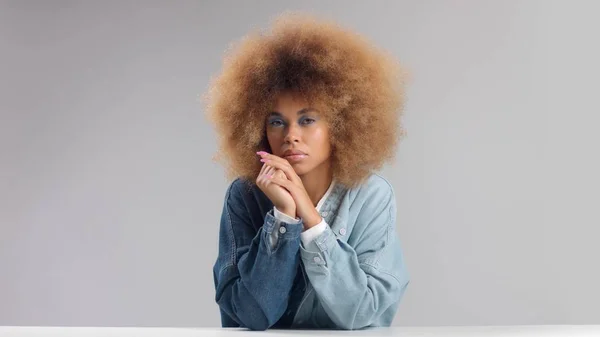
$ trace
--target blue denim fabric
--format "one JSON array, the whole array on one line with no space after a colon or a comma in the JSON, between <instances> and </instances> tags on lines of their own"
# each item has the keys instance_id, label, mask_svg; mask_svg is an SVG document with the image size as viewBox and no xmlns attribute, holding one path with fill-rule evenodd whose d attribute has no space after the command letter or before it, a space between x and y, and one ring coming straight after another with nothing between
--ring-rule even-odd
<instances>
[{"instance_id":1,"label":"blue denim fabric","mask_svg":"<svg viewBox=\"0 0 600 337\"><path fill-rule=\"evenodd\" d=\"M393 188L386 179L373 173L362 185L350 189L338 183L324 202L320 213L328 224L326 230L305 247L299 238L304 225L287 223L274 217L272 203L255 184L238 178L231 183L227 189L220 224L218 256L213 268L214 283L223 327L244 327L254 330L273 328L357 329L375 326L390 326L409 282L409 278L396 228L396 202ZM268 238L276 224L280 225L276 246L271 248Z\"/></svg>"}]
</instances>

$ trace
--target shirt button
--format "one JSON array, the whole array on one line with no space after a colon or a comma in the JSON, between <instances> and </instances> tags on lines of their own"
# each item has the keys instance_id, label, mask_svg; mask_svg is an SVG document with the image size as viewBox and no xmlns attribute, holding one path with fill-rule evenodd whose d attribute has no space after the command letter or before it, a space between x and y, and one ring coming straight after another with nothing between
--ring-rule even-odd
<instances>
[{"instance_id":1,"label":"shirt button","mask_svg":"<svg viewBox=\"0 0 600 337\"><path fill-rule=\"evenodd\" d=\"M286 233L287 229L285 227L281 226L279 229L279 232L282 234Z\"/></svg>"},{"instance_id":2,"label":"shirt button","mask_svg":"<svg viewBox=\"0 0 600 337\"><path fill-rule=\"evenodd\" d=\"M316 255L313 259L313 260L315 263L319 263L321 262L321 258L317 256Z\"/></svg>"},{"instance_id":3,"label":"shirt button","mask_svg":"<svg viewBox=\"0 0 600 337\"><path fill-rule=\"evenodd\" d=\"M345 228L341 228L339 231L340 236L341 235L345 235L346 234L346 230Z\"/></svg>"},{"instance_id":4,"label":"shirt button","mask_svg":"<svg viewBox=\"0 0 600 337\"><path fill-rule=\"evenodd\" d=\"M320 214L324 217L327 217L328 213L329 212L325 211Z\"/></svg>"}]
</instances>

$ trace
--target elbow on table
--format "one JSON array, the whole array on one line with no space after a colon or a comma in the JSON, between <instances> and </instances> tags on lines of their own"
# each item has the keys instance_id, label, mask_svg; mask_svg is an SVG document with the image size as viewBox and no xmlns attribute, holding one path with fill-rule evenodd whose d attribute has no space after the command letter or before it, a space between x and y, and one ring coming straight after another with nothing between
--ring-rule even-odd
<instances>
[{"instance_id":1,"label":"elbow on table","mask_svg":"<svg viewBox=\"0 0 600 337\"><path fill-rule=\"evenodd\" d=\"M247 326L248 329L254 331L266 331L270 326L269 324L265 324L261 322L253 322Z\"/></svg>"},{"instance_id":2,"label":"elbow on table","mask_svg":"<svg viewBox=\"0 0 600 337\"><path fill-rule=\"evenodd\" d=\"M243 326L250 330L255 331L264 331L268 329L274 325L276 320L272 317L271 319L262 313L260 309L258 309L249 316L246 316L242 321Z\"/></svg>"}]
</instances>

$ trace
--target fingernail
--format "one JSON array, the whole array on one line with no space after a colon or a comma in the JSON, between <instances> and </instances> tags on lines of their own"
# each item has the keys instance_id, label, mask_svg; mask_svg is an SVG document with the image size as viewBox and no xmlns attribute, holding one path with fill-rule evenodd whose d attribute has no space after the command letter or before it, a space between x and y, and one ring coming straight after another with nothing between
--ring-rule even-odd
<instances>
[{"instance_id":1,"label":"fingernail","mask_svg":"<svg viewBox=\"0 0 600 337\"><path fill-rule=\"evenodd\" d=\"M264 159L260 159L261 162L265 162L268 160Z\"/></svg>"}]
</instances>

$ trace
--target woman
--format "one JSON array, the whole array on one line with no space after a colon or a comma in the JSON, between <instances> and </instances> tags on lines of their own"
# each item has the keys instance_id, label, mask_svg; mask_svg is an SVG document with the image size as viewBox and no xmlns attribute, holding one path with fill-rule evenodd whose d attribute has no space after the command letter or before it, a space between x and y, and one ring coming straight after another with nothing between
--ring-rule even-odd
<instances>
[{"instance_id":1,"label":"woman","mask_svg":"<svg viewBox=\"0 0 600 337\"><path fill-rule=\"evenodd\" d=\"M273 328L309 328L358 329L371 326L390 326L409 281L408 275L396 229L396 203L393 189L386 179L374 172L393 156L401 130L398 122L403 100L401 69L391 57L362 38L329 22L323 22L304 15L286 14L276 20L271 32L250 34L226 57L222 73L213 80L207 98L207 110L220 138L220 159L224 159L229 178L234 180L227 189L221 216L218 256L213 271L216 293L223 327L244 327L254 330Z\"/></svg>"}]
</instances>

